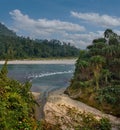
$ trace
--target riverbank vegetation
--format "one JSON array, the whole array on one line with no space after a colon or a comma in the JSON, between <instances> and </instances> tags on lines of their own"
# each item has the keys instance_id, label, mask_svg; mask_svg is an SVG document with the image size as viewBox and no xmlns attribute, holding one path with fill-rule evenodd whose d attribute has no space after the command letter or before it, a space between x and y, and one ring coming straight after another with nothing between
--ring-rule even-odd
<instances>
[{"instance_id":1,"label":"riverbank vegetation","mask_svg":"<svg viewBox=\"0 0 120 130\"><path fill-rule=\"evenodd\" d=\"M35 39L35 40L29 38L21 37L17 36L14 32L10 30L4 25L3 26L0 22L0 60L2 60L6 59L6 58L10 60L21 59L28 59L51 58L62 58L67 57L65 58L73 57L77 57L79 54L79 49L78 49L69 43L64 42L60 42L60 41L55 39L51 40L44 39L44 40Z\"/></svg>"},{"instance_id":2,"label":"riverbank vegetation","mask_svg":"<svg viewBox=\"0 0 120 130\"><path fill-rule=\"evenodd\" d=\"M70 86L66 89L65 93L70 94L68 95L75 99L81 101L102 111L106 113L107 113L120 117L120 66L120 36L119 36L110 29L107 29L104 33L104 38L100 38L96 39L93 40L92 45L90 45L85 49L87 50L80 51L80 54L76 64L75 72L72 80Z\"/></svg>"},{"instance_id":3,"label":"riverbank vegetation","mask_svg":"<svg viewBox=\"0 0 120 130\"><path fill-rule=\"evenodd\" d=\"M36 120L34 116L34 105L36 104L34 99L33 98L32 94L30 91L31 86L30 83L26 82L28 83L23 84L15 80L11 79L10 80L7 76L7 63L5 63L5 64L2 68L0 72L0 129L3 130L21 130L25 129L32 130L36 130L38 126L38 122Z\"/></svg>"}]
</instances>

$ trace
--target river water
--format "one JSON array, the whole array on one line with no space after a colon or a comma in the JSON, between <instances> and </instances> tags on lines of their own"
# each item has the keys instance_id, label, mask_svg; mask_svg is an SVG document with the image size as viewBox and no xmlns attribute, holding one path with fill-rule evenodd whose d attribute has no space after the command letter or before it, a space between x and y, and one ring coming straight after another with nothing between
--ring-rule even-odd
<instances>
[{"instance_id":1,"label":"river water","mask_svg":"<svg viewBox=\"0 0 120 130\"><path fill-rule=\"evenodd\" d=\"M27 64L28 65L24 64L17 65L18 64L14 65L8 65L8 76L11 78L16 79L22 82L29 81L32 83L32 87L31 90L35 92L44 92L49 90L49 91L53 89L58 89L63 87L67 87L68 86L70 82L69 82L73 75L74 69L74 65L72 64L31 64L33 65ZM0 65L0 69L1 67L3 65Z\"/></svg>"}]
</instances>

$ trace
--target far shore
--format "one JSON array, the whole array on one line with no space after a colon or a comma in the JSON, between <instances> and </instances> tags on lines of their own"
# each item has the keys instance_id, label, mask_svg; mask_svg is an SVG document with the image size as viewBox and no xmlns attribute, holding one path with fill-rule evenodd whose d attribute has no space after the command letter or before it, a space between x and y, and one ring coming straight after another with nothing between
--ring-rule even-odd
<instances>
[{"instance_id":1,"label":"far shore","mask_svg":"<svg viewBox=\"0 0 120 130\"><path fill-rule=\"evenodd\" d=\"M45 59L43 60L14 60L8 61L8 64L75 64L76 60L77 59ZM4 61L0 61L0 64L4 64L6 62Z\"/></svg>"}]
</instances>

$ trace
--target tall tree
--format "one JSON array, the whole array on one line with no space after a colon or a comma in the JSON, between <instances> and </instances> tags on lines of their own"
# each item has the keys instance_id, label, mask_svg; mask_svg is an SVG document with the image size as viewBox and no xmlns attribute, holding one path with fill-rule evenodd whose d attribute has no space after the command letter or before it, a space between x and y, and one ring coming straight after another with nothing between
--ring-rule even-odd
<instances>
[{"instance_id":1,"label":"tall tree","mask_svg":"<svg viewBox=\"0 0 120 130\"><path fill-rule=\"evenodd\" d=\"M102 66L105 62L105 61L104 57L97 55L99 56L95 56L91 57L90 61L94 75L95 79L96 87L97 91L99 88L99 84L100 72L102 68Z\"/></svg>"}]
</instances>

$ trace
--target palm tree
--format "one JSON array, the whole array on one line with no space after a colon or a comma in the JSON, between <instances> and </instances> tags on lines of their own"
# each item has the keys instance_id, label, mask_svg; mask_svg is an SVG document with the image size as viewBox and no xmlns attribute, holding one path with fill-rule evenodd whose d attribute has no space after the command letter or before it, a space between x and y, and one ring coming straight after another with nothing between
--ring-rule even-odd
<instances>
[{"instance_id":1,"label":"palm tree","mask_svg":"<svg viewBox=\"0 0 120 130\"><path fill-rule=\"evenodd\" d=\"M105 79L105 83L107 84L108 82L108 78L111 74L109 70L107 69L103 69L102 71L102 75Z\"/></svg>"},{"instance_id":2,"label":"palm tree","mask_svg":"<svg viewBox=\"0 0 120 130\"><path fill-rule=\"evenodd\" d=\"M76 66L75 73L74 74L76 75L78 79L84 81L82 80L86 80L89 79L90 75L89 77L89 62L88 62L85 60L78 60Z\"/></svg>"},{"instance_id":3,"label":"palm tree","mask_svg":"<svg viewBox=\"0 0 120 130\"><path fill-rule=\"evenodd\" d=\"M112 30L110 29L106 29L104 33L104 37L107 38L108 38L112 35L114 34Z\"/></svg>"},{"instance_id":4,"label":"palm tree","mask_svg":"<svg viewBox=\"0 0 120 130\"><path fill-rule=\"evenodd\" d=\"M82 72L84 69L88 67L88 62L84 60L80 60L78 64L79 67Z\"/></svg>"},{"instance_id":5,"label":"palm tree","mask_svg":"<svg viewBox=\"0 0 120 130\"><path fill-rule=\"evenodd\" d=\"M114 47L115 49L114 45L108 46L110 45L107 46L102 49L103 55L107 58L113 58L111 57L115 54L115 50Z\"/></svg>"},{"instance_id":6,"label":"palm tree","mask_svg":"<svg viewBox=\"0 0 120 130\"><path fill-rule=\"evenodd\" d=\"M105 61L104 57L98 55L96 56L91 57L90 61L91 65L94 75L96 86L97 91L99 88L99 84L100 72L102 68L102 66L105 62Z\"/></svg>"}]
</instances>

